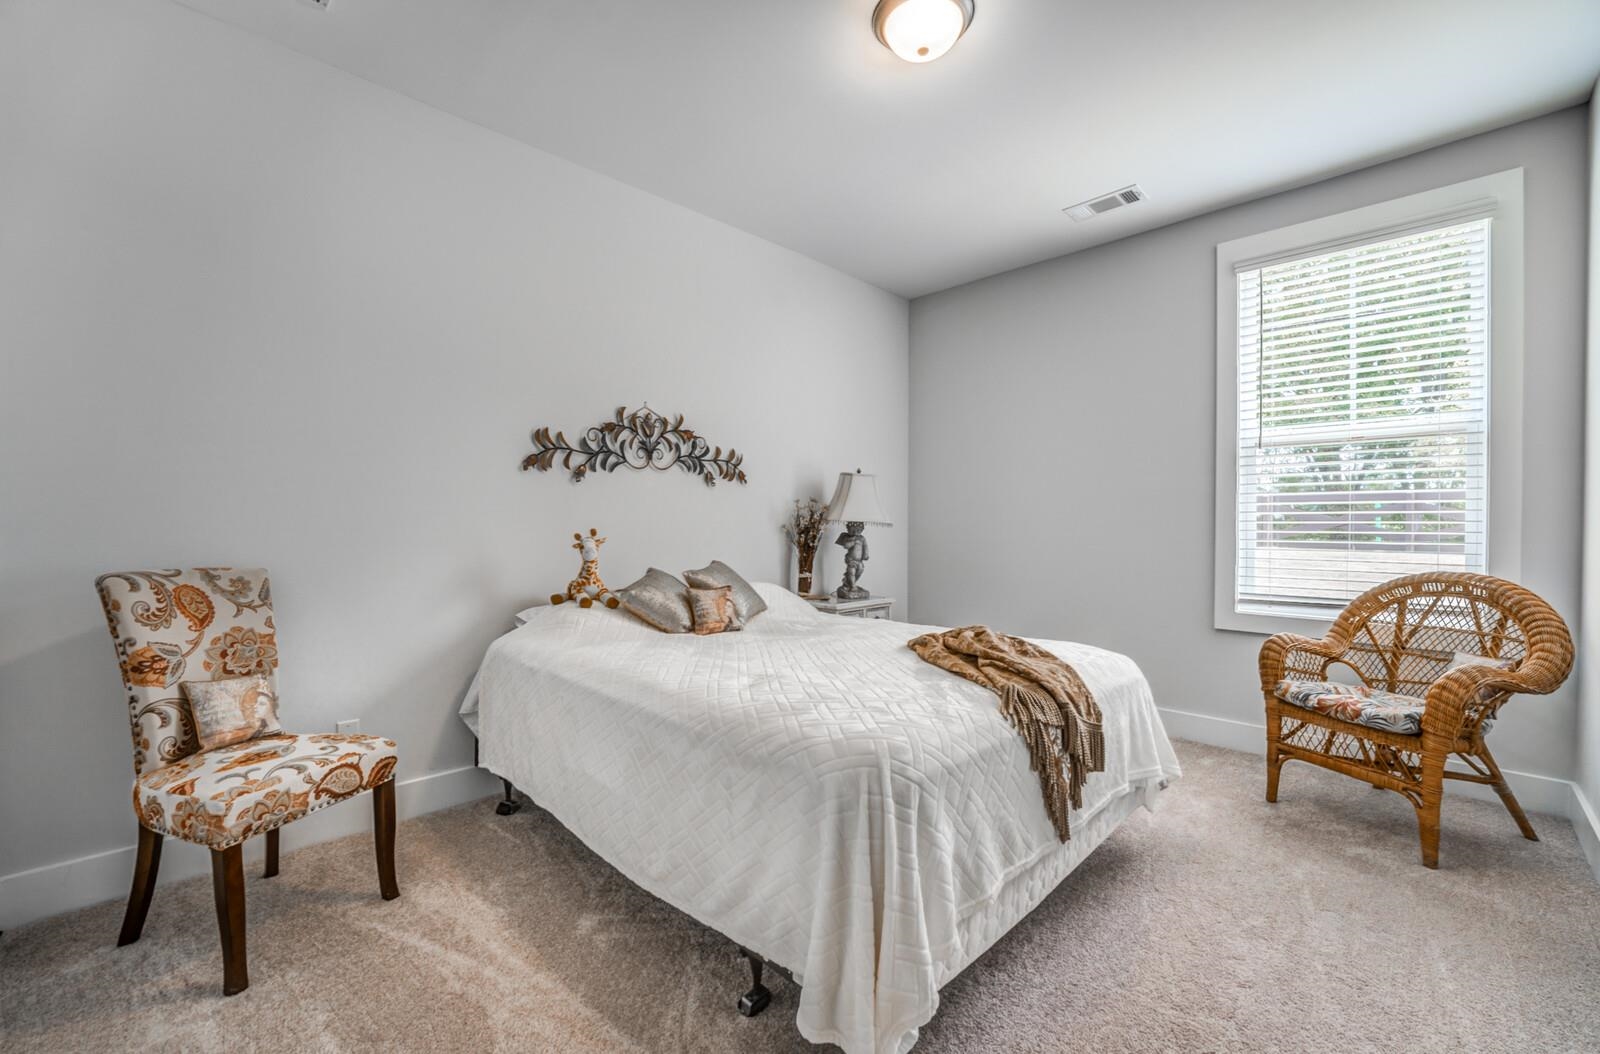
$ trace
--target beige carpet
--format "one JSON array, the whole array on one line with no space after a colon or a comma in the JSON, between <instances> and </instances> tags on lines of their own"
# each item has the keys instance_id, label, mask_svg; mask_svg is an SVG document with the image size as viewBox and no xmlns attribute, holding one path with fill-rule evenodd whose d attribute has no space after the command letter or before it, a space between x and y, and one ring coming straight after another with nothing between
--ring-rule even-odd
<instances>
[{"instance_id":1,"label":"beige carpet","mask_svg":"<svg viewBox=\"0 0 1600 1054\"><path fill-rule=\"evenodd\" d=\"M1285 769L1280 805L1264 804L1259 759L1181 742L1186 778L1170 790L1158 815L1137 814L1029 917L942 993L943 1005L918 1044L918 1052L1427 1052L1600 1052L1600 894L1565 820L1534 817L1544 842L1525 842L1498 805L1447 798L1440 872L1419 866L1412 810L1397 796L1297 764ZM280 878L248 880L251 989L224 1000L209 881L200 878L159 890L141 942L114 948L122 905L105 903L0 936L0 1050L21 1051L793 1051L810 1049L794 1030L796 990L777 979L768 1012L748 1021L732 1009L748 973L725 940L632 886L539 809L500 819L487 800L405 823L399 833L401 900L379 900L369 841L357 837L287 853Z\"/></svg>"}]
</instances>

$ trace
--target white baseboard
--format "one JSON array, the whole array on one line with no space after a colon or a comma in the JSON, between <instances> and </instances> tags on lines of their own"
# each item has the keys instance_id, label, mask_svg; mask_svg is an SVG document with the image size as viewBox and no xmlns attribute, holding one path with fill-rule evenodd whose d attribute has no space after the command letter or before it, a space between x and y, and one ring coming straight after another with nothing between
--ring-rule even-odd
<instances>
[{"instance_id":1,"label":"white baseboard","mask_svg":"<svg viewBox=\"0 0 1600 1054\"><path fill-rule=\"evenodd\" d=\"M7 930L34 920L108 900L126 898L132 874L136 846L131 845L0 877L0 930ZM395 806L399 820L407 819L496 793L498 782L486 771L469 766L398 781ZM371 830L372 812L364 800L323 808L284 828L281 840L283 851ZM170 837L163 843L158 885L210 873L210 852ZM245 843L246 862L259 861L264 853L264 840L257 838Z\"/></svg>"},{"instance_id":2,"label":"white baseboard","mask_svg":"<svg viewBox=\"0 0 1600 1054\"><path fill-rule=\"evenodd\" d=\"M1158 708L1165 728L1170 736L1234 750L1265 756L1265 726L1229 719L1165 708Z\"/></svg>"},{"instance_id":3,"label":"white baseboard","mask_svg":"<svg viewBox=\"0 0 1600 1054\"><path fill-rule=\"evenodd\" d=\"M1265 725L1164 708L1159 710L1169 735L1206 744L1266 756ZM1578 826L1578 818L1572 809L1577 787L1568 780L1504 769L1506 780L1525 810L1570 819ZM1498 803L1499 799L1490 786L1459 781L1447 781L1446 795L1460 795Z\"/></svg>"},{"instance_id":4,"label":"white baseboard","mask_svg":"<svg viewBox=\"0 0 1600 1054\"><path fill-rule=\"evenodd\" d=\"M1570 816L1577 838L1596 879L1600 881L1600 817L1579 786L1573 782L1570 806Z\"/></svg>"},{"instance_id":5,"label":"white baseboard","mask_svg":"<svg viewBox=\"0 0 1600 1054\"><path fill-rule=\"evenodd\" d=\"M10 929L37 919L127 895L135 847L123 847L0 877L0 930ZM1564 780L1507 770L1506 777L1527 810L1569 818L1589 864L1600 881L1600 816L1576 784ZM496 793L499 784L486 770L464 767L401 781L397 785L397 814L405 820ZM1171 736L1263 756L1265 751L1265 726L1161 707L1162 720ZM354 804L323 809L287 827L283 836L284 851L370 830L370 811ZM209 852L168 838L163 847L160 884L210 873ZM1491 788L1453 782L1448 791L1496 801ZM260 838L245 846L246 860L256 863L264 850Z\"/></svg>"}]
</instances>

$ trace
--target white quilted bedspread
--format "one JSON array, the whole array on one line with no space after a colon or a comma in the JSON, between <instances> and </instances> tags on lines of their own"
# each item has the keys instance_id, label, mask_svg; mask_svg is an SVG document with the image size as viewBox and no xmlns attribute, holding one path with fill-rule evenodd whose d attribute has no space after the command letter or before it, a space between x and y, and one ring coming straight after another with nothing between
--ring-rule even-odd
<instances>
[{"instance_id":1,"label":"white quilted bedspread","mask_svg":"<svg viewBox=\"0 0 1600 1054\"><path fill-rule=\"evenodd\" d=\"M1040 641L1078 669L1104 711L1108 768L1089 779L1070 845L1056 841L1025 746L998 712L993 694L915 657L905 642L931 627L819 614L787 591L761 584L771 608L740 632L701 637L661 634L620 611L564 605L527 611L528 623L491 644L462 714L479 734L481 764L511 781L639 886L793 972L803 983L796 1026L813 1042L835 1042L851 1054L890 1054L909 1049L938 1006L938 989L1041 898L1156 785L1179 775L1178 764L1139 668L1124 656L1080 644ZM971 922L1004 901L1010 904L999 926ZM1022 903L1006 889L1027 885Z\"/></svg>"}]
</instances>

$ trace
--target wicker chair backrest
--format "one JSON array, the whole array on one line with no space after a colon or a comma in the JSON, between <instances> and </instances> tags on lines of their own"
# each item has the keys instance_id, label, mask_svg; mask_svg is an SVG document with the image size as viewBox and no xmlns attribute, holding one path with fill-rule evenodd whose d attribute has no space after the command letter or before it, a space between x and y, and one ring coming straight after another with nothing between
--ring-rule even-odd
<instances>
[{"instance_id":1,"label":"wicker chair backrest","mask_svg":"<svg viewBox=\"0 0 1600 1054\"><path fill-rule=\"evenodd\" d=\"M1341 661L1352 667L1369 686L1419 697L1450 668L1458 655L1479 656L1519 672L1528 692L1550 692L1560 685L1571 669L1573 648L1569 631L1560 616L1536 594L1501 578L1467 573L1428 573L1402 577L1380 585L1357 597L1338 618L1330 635L1346 646ZM1503 692L1479 701L1486 710L1495 710L1508 694Z\"/></svg>"}]
</instances>

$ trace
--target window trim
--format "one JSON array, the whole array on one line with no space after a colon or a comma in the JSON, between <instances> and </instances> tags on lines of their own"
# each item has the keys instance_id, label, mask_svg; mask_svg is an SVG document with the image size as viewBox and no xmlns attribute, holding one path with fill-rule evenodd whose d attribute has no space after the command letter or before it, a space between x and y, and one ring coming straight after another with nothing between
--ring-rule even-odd
<instances>
[{"instance_id":1,"label":"window trim","mask_svg":"<svg viewBox=\"0 0 1600 1054\"><path fill-rule=\"evenodd\" d=\"M1238 407L1237 271L1272 262L1282 262L1470 217L1491 216L1489 314L1488 520L1485 526L1487 573L1513 580L1520 578L1522 541L1523 405L1523 169L1517 168L1219 244L1217 248L1217 362L1215 477L1214 625L1217 629L1263 634L1292 630L1306 633L1332 620L1339 612L1292 609L1264 613L1236 611Z\"/></svg>"}]
</instances>

